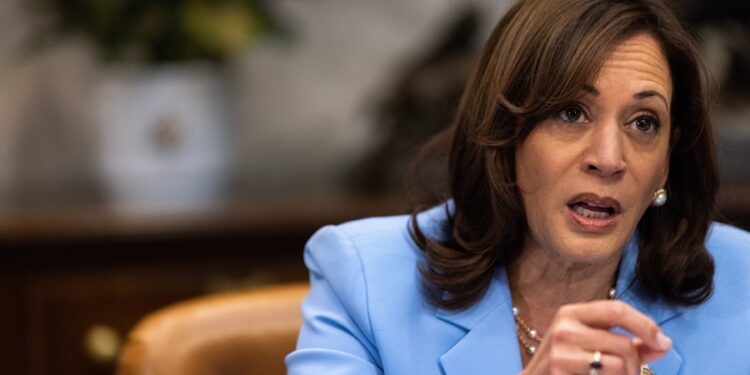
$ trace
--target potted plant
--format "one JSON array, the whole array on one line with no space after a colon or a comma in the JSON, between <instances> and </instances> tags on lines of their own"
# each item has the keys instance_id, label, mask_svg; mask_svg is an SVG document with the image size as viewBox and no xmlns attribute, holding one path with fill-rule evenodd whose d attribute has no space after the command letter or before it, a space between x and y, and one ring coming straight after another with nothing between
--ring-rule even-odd
<instances>
[{"instance_id":1,"label":"potted plant","mask_svg":"<svg viewBox=\"0 0 750 375\"><path fill-rule=\"evenodd\" d=\"M43 15L43 27L36 40L41 45L55 38L77 36L89 41L102 62L92 94L90 109L97 128L97 148L99 171L114 208L120 211L141 213L187 211L215 206L225 194L230 175L232 106L230 61L263 34L280 32L262 0L29 0L29 5Z\"/></svg>"},{"instance_id":2,"label":"potted plant","mask_svg":"<svg viewBox=\"0 0 750 375\"><path fill-rule=\"evenodd\" d=\"M115 0L105 1L83 0L28 0L31 8L42 15L46 21L36 39L42 43L61 36L80 35L92 42L103 59L109 61L138 60L157 64L199 60L224 62L247 47L248 43L264 33L281 31L262 0Z\"/></svg>"}]
</instances>

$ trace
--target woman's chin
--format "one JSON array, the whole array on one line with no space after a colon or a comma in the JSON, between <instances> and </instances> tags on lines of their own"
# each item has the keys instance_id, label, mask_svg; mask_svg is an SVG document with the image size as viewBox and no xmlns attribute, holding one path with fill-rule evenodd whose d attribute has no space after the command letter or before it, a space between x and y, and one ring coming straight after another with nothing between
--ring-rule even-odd
<instances>
[{"instance_id":1,"label":"woman's chin","mask_svg":"<svg viewBox=\"0 0 750 375\"><path fill-rule=\"evenodd\" d=\"M574 235L564 241L558 252L565 258L574 263L585 263L592 264L606 262L615 258L619 259L620 253L627 243L628 235L617 235L620 234L616 232L606 236L599 236L595 238L588 236Z\"/></svg>"}]
</instances>

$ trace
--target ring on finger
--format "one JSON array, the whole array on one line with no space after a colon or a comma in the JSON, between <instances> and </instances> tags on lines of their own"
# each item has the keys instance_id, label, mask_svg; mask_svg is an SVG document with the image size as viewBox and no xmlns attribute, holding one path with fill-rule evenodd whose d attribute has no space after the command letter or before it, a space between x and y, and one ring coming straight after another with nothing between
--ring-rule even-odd
<instances>
[{"instance_id":1,"label":"ring on finger","mask_svg":"<svg viewBox=\"0 0 750 375\"><path fill-rule=\"evenodd\" d=\"M592 356L592 359L589 365L590 368L589 375L599 375L599 371L602 367L602 353L599 351L595 351Z\"/></svg>"}]
</instances>

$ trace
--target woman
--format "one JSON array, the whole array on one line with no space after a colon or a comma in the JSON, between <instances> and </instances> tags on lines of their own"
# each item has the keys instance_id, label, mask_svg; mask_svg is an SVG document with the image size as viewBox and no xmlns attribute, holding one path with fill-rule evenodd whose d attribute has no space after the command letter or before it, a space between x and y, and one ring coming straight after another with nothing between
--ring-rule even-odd
<instances>
[{"instance_id":1,"label":"woman","mask_svg":"<svg viewBox=\"0 0 750 375\"><path fill-rule=\"evenodd\" d=\"M303 306L304 323L296 350L287 357L289 374L639 374L750 374L746 332L750 325L750 234L731 227L711 223L717 175L702 68L694 43L669 8L660 1L528 0L514 6L496 27L469 82L448 135L451 140L447 204L406 217L374 218L321 229L309 242L304 257L311 274L311 292Z\"/></svg>"}]
</instances>

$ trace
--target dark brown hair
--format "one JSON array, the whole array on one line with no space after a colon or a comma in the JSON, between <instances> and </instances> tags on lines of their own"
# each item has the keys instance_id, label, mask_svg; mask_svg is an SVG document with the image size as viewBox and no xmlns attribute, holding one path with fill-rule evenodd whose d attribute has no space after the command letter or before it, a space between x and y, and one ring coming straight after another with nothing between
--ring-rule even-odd
<instances>
[{"instance_id":1,"label":"dark brown hair","mask_svg":"<svg viewBox=\"0 0 750 375\"><path fill-rule=\"evenodd\" d=\"M525 211L516 183L515 150L537 124L575 99L582 87L595 77L607 55L617 44L638 33L647 33L658 40L668 60L674 85L671 109L670 173L666 187L669 197L667 205L649 208L639 222L640 246L636 276L646 291L676 304L695 305L704 301L712 294L713 260L703 245L712 218L718 181L713 137L709 117L705 72L695 43L672 9L659 0L529 0L519 2L501 19L486 44L476 68L468 82L451 127L437 137L432 146L450 147L446 190L443 197L452 199L454 206L444 224L444 239L426 237L417 220L418 207L412 214L412 236L426 256L420 268L427 299L434 305L455 310L469 307L485 294L496 266L513 263L521 250L527 227Z\"/></svg>"}]
</instances>

